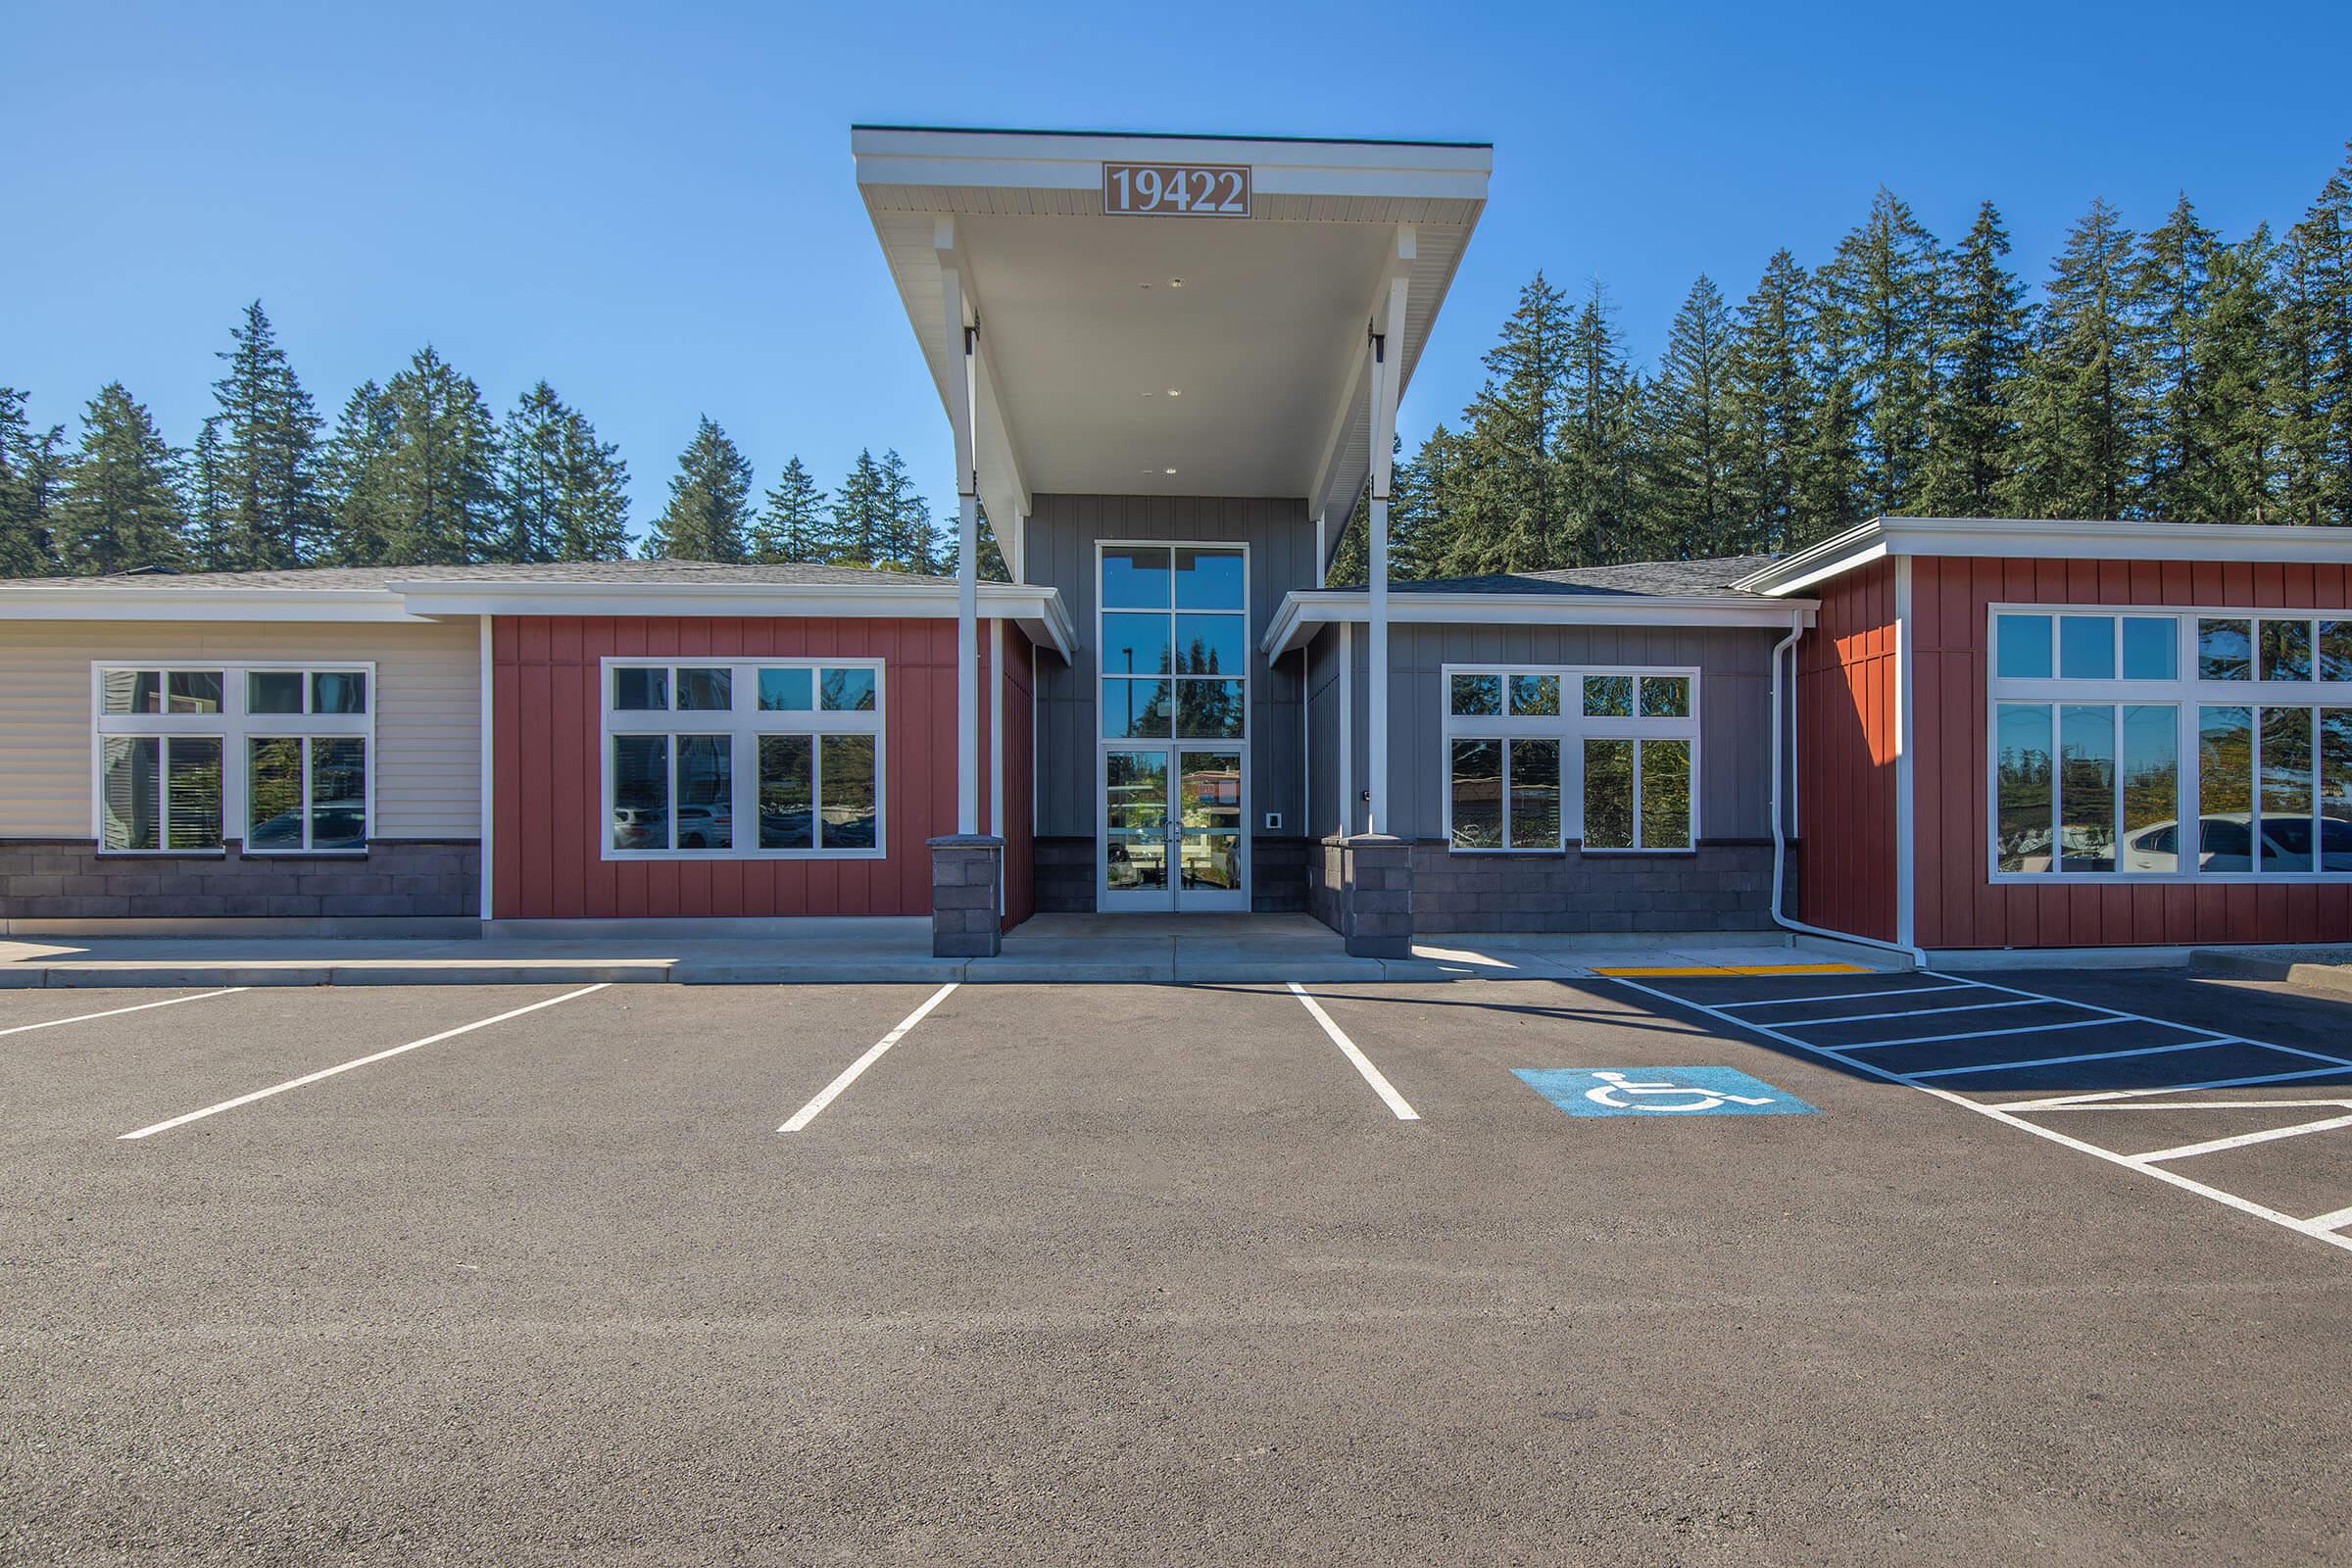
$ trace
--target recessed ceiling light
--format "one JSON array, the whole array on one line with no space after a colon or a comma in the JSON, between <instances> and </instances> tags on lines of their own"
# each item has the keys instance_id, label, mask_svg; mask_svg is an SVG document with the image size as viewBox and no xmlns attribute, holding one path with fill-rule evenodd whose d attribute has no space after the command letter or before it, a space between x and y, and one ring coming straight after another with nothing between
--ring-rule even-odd
<instances>
[{"instance_id":1,"label":"recessed ceiling light","mask_svg":"<svg viewBox=\"0 0 2352 1568\"><path fill-rule=\"evenodd\" d=\"M1181 397L1182 393L1180 389L1171 388L1167 390L1166 395L1172 398Z\"/></svg>"},{"instance_id":2,"label":"recessed ceiling light","mask_svg":"<svg viewBox=\"0 0 2352 1568\"><path fill-rule=\"evenodd\" d=\"M1170 286L1174 288L1181 288L1184 281L1180 278L1170 278Z\"/></svg>"},{"instance_id":3,"label":"recessed ceiling light","mask_svg":"<svg viewBox=\"0 0 2352 1568\"><path fill-rule=\"evenodd\" d=\"M1178 470L1174 467L1168 467L1163 470L1166 475L1172 475L1176 474Z\"/></svg>"}]
</instances>

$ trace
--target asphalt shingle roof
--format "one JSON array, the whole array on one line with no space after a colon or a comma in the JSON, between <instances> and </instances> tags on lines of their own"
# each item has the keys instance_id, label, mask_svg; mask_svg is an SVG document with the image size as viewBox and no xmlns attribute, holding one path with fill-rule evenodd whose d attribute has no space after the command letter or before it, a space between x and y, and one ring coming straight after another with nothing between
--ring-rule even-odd
<instances>
[{"instance_id":1,"label":"asphalt shingle roof","mask_svg":"<svg viewBox=\"0 0 2352 1568\"><path fill-rule=\"evenodd\" d=\"M1756 555L1692 561L1638 563L1611 565L1434 579L1391 580L1390 593L1481 593L1500 595L1591 595L1721 597L1747 600L1758 596L1730 585L1769 564L1773 557Z\"/></svg>"}]
</instances>

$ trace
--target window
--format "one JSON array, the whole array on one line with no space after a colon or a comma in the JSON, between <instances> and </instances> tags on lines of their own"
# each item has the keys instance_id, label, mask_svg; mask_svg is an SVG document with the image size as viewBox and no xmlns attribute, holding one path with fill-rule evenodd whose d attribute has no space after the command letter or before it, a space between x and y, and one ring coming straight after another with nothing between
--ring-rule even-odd
<instances>
[{"instance_id":1,"label":"window","mask_svg":"<svg viewBox=\"0 0 2352 1568\"><path fill-rule=\"evenodd\" d=\"M1108 741L1246 739L1250 650L1246 554L1238 547L1104 543L1100 555L1100 710L1102 739Z\"/></svg>"},{"instance_id":2,"label":"window","mask_svg":"<svg viewBox=\"0 0 2352 1568\"><path fill-rule=\"evenodd\" d=\"M371 820L372 669L250 664L208 668L99 665L95 667L95 834L103 853L220 853L233 841L251 855L365 853Z\"/></svg>"},{"instance_id":3,"label":"window","mask_svg":"<svg viewBox=\"0 0 2352 1568\"><path fill-rule=\"evenodd\" d=\"M2226 611L2131 613L2002 609L1992 612L1990 870L1996 879L2050 876L2093 879L2341 877L2352 873L2352 619ZM2114 627L2112 665L2097 633L2069 631L2076 625Z\"/></svg>"},{"instance_id":4,"label":"window","mask_svg":"<svg viewBox=\"0 0 2352 1568\"><path fill-rule=\"evenodd\" d=\"M607 662L607 858L764 858L869 856L881 854L883 668L878 661L844 660L678 664Z\"/></svg>"},{"instance_id":5,"label":"window","mask_svg":"<svg viewBox=\"0 0 2352 1568\"><path fill-rule=\"evenodd\" d=\"M1448 668L1444 674L1447 834L1456 852L1559 852L1574 842L1587 851L1689 851L1695 843L1692 771L1696 735L1694 671Z\"/></svg>"}]
</instances>

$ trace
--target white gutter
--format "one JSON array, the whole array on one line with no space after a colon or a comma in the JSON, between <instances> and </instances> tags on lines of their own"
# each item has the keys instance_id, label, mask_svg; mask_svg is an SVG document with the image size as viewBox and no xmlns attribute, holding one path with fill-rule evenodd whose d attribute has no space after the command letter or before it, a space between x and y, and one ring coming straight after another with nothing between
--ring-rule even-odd
<instances>
[{"instance_id":1,"label":"white gutter","mask_svg":"<svg viewBox=\"0 0 2352 1568\"><path fill-rule=\"evenodd\" d=\"M1810 618L1816 604L1811 600L1734 598L1717 595L1650 595L1607 592L1512 594L1465 592L1393 592L1388 603L1391 623L1715 626L1777 628L1787 625L1792 609ZM1296 590L1286 595L1259 645L1269 659L1289 651L1319 625L1367 622L1369 610L1366 590Z\"/></svg>"},{"instance_id":2,"label":"white gutter","mask_svg":"<svg viewBox=\"0 0 2352 1568\"><path fill-rule=\"evenodd\" d=\"M1771 779L1770 792L1773 858L1769 908L1777 925L1796 933L1904 954L1919 969L1929 968L1927 954L1918 947L1807 924L1783 913L1787 853L1786 808L1784 799L1784 666L1811 617L1806 611L1790 614L1788 632L1772 650L1771 698ZM1791 784L1797 759L1789 754L1786 766Z\"/></svg>"},{"instance_id":3,"label":"white gutter","mask_svg":"<svg viewBox=\"0 0 2352 1568\"><path fill-rule=\"evenodd\" d=\"M385 589L354 589L165 586L28 585L0 583L0 619L102 621L419 622L427 618L406 607L400 594Z\"/></svg>"}]
</instances>

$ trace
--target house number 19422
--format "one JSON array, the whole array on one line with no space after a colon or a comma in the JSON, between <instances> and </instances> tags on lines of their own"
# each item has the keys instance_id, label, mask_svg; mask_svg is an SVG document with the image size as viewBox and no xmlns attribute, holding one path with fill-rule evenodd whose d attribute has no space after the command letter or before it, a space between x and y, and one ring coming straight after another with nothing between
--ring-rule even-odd
<instances>
[{"instance_id":1,"label":"house number 19422","mask_svg":"<svg viewBox=\"0 0 2352 1568\"><path fill-rule=\"evenodd\" d=\"M1210 166L1106 163L1102 166L1104 211L1109 215L1249 218L1250 210L1250 169L1245 166Z\"/></svg>"}]
</instances>

